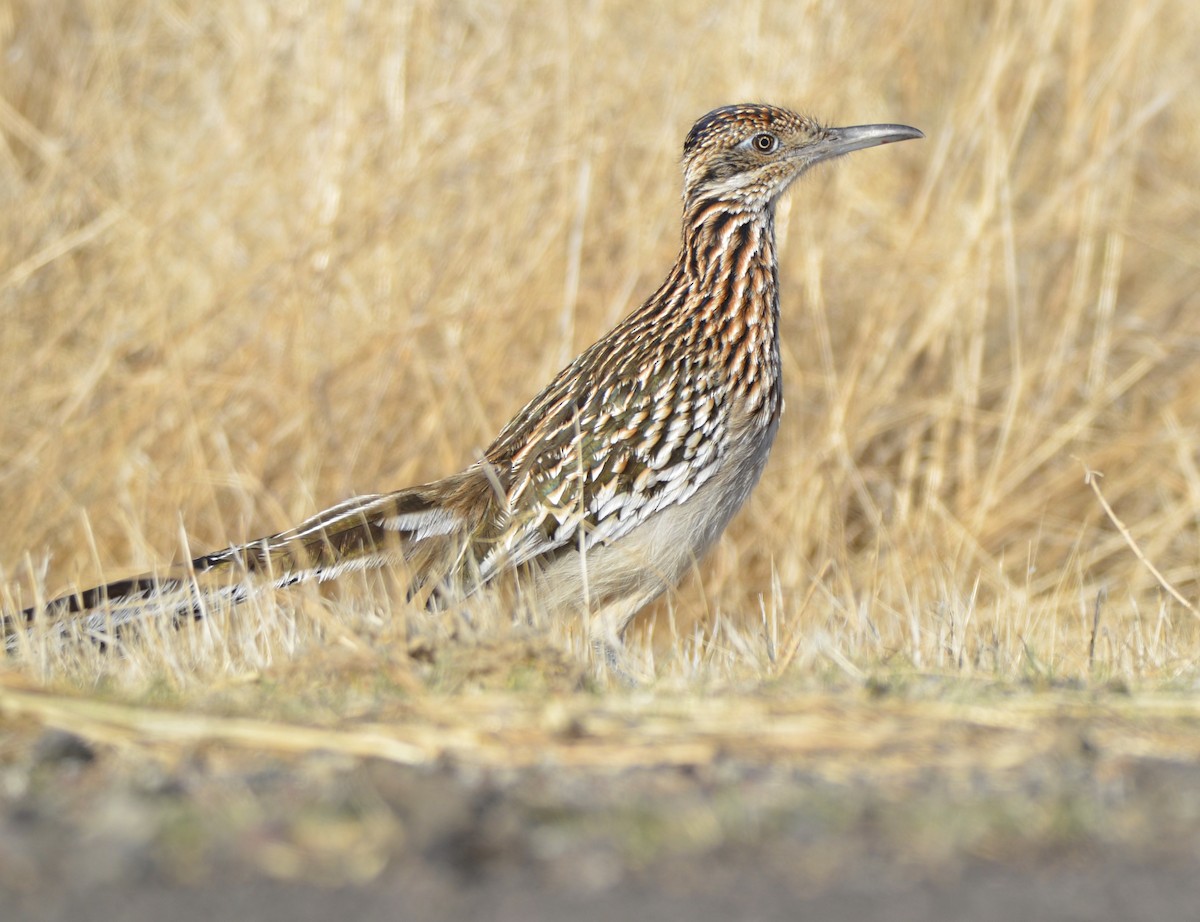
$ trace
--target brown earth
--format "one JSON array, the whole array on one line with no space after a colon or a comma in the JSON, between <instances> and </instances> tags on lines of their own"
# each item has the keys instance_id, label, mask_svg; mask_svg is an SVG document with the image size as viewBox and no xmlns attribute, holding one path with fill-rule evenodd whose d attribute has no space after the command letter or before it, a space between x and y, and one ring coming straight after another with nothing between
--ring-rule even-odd
<instances>
[{"instance_id":1,"label":"brown earth","mask_svg":"<svg viewBox=\"0 0 1200 922\"><path fill-rule=\"evenodd\" d=\"M1131 697L1118 691L1035 691L1014 695L973 692L970 704L935 683L931 689L702 699L571 694L546 697L494 694L423 700L365 722L300 727L268 718L226 717L60 697L22 688L3 688L4 732L0 746L0 887L7 919L442 919L669 919L1195 919L1200 899L1200 708L1188 699Z\"/></svg>"}]
</instances>

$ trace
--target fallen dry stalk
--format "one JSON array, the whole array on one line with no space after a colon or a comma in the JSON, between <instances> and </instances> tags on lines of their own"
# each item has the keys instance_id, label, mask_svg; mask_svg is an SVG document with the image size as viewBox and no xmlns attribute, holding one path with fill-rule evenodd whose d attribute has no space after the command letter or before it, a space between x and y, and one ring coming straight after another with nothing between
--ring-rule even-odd
<instances>
[{"instance_id":1,"label":"fallen dry stalk","mask_svg":"<svg viewBox=\"0 0 1200 922\"><path fill-rule=\"evenodd\" d=\"M1085 483L1091 487L1108 518L1118 530L1134 554L1153 576L1160 586L1193 615L1200 618L1200 611L1179 592L1147 557L1136 542L1129 529L1115 513L1100 489L1098 481L1104 476L1101 472L1090 469L1085 465Z\"/></svg>"},{"instance_id":2,"label":"fallen dry stalk","mask_svg":"<svg viewBox=\"0 0 1200 922\"><path fill-rule=\"evenodd\" d=\"M1145 757L1194 760L1200 757L1200 737L1179 729L1200 719L1200 703L1188 697L1056 693L965 704L941 700L804 693L786 697L734 694L727 697L565 695L552 698L508 693L424 698L335 727L139 706L49 693L0 683L0 714L63 730L104 745L180 749L217 745L235 751L297 757L328 753L416 766L445 762L501 767L558 766L600 771L706 765L729 758L752 763L796 766L829 779L869 775L884 781L922 776L932 766L965 778L977 770L1019 772L1028 759L1085 736L1102 758Z\"/></svg>"}]
</instances>

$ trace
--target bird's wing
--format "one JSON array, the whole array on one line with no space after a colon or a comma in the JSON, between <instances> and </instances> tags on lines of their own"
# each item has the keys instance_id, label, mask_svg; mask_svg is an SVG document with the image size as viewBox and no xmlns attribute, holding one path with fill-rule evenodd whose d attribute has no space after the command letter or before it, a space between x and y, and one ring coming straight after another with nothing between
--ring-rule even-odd
<instances>
[{"instance_id":1,"label":"bird's wing","mask_svg":"<svg viewBox=\"0 0 1200 922\"><path fill-rule=\"evenodd\" d=\"M667 353L653 366L632 369L585 354L517 415L486 454L493 464L508 471L508 521L479 561L483 577L571 547L581 550L620 539L659 511L689 499L718 470L728 409L713 373L688 367L688 355ZM581 379L590 385L582 395L577 390Z\"/></svg>"}]
</instances>

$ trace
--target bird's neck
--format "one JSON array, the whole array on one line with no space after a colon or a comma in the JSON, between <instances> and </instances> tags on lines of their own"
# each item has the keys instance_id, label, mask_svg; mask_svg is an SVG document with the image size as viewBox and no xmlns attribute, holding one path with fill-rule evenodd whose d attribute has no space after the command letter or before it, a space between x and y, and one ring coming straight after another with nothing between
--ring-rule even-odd
<instances>
[{"instance_id":1,"label":"bird's neck","mask_svg":"<svg viewBox=\"0 0 1200 922\"><path fill-rule=\"evenodd\" d=\"M719 293L725 312L758 312L766 308L773 316L762 318L764 322L772 322L777 305L777 264L773 207L746 210L723 201L690 203L684 214L681 255L678 268L695 289Z\"/></svg>"},{"instance_id":2,"label":"bird's neck","mask_svg":"<svg viewBox=\"0 0 1200 922\"><path fill-rule=\"evenodd\" d=\"M777 414L781 399L777 374L779 366L778 320L779 310L777 264L773 208L742 209L722 203L697 203L685 209L682 248L675 274L676 282L692 292L704 292L704 298L696 304L704 336L717 344L731 388L743 391L749 409Z\"/></svg>"}]
</instances>

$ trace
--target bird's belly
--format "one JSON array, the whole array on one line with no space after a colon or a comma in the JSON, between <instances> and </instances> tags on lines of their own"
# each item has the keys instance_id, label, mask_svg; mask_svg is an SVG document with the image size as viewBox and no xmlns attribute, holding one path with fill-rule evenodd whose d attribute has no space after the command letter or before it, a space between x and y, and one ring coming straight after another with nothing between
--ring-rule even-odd
<instances>
[{"instance_id":1,"label":"bird's belly","mask_svg":"<svg viewBox=\"0 0 1200 922\"><path fill-rule=\"evenodd\" d=\"M535 575L539 605L553 612L577 612L616 607L623 610L615 627L618 632L636 611L676 584L714 543L743 503L760 477L779 423L776 416L763 428L733 444L719 471L687 500L659 511L645 522L614 543L592 547L583 555L576 551L563 554Z\"/></svg>"}]
</instances>

